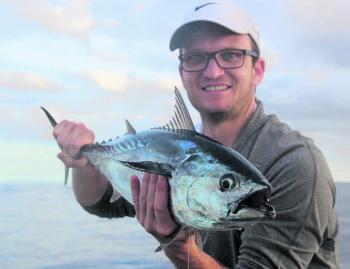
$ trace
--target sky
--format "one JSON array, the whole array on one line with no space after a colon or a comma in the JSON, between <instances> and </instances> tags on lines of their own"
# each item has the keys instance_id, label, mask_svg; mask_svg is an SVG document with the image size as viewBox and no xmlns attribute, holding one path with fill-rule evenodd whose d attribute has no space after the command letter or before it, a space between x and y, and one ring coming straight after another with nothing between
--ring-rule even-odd
<instances>
[{"instance_id":1,"label":"sky","mask_svg":"<svg viewBox=\"0 0 350 269\"><path fill-rule=\"evenodd\" d=\"M104 0L0 0L0 182L11 181L63 181L63 166L56 157L59 150L53 139L51 127L39 107L44 106L59 120L67 119L83 123L95 132L97 140L109 139L125 133L124 118L128 119L138 131L164 124L172 116L173 90L176 85L185 96L178 74L177 52L170 52L168 46L171 34L182 22L184 17L197 1L185 0L170 1L158 0ZM345 0L283 0L235 0L254 19L260 31L263 56L267 62L265 78L257 90L257 97L263 101L265 110L269 113L278 115L280 119L305 135L311 137L324 153L336 182L350 182L350 92L348 88L350 81L350 20L348 13L350 2ZM196 111L190 108L194 121L199 119Z\"/></svg>"}]
</instances>

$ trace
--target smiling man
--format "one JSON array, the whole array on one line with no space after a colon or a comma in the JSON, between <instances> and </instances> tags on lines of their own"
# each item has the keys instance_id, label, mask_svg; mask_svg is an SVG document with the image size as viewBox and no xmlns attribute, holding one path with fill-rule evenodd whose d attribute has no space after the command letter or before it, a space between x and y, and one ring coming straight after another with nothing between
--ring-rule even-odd
<instances>
[{"instance_id":1,"label":"smiling man","mask_svg":"<svg viewBox=\"0 0 350 269\"><path fill-rule=\"evenodd\" d=\"M335 187L325 159L312 140L291 129L274 115L268 115L264 113L262 102L256 99L256 88L262 81L265 69L265 60L259 56L261 51L258 31L252 20L229 0L202 2L192 8L185 20L171 37L170 50L179 50L179 72L190 101L200 114L202 126L201 132L227 146L234 148L252 162L265 176L273 186L271 201L277 212L277 218L273 221L258 223L241 230L221 231L213 232L199 231L202 243L202 249L194 233L182 233L164 250L167 256L177 268L267 268L339 268L337 248L337 217L335 211ZM163 176L145 174L141 184L137 177L131 177L131 185L134 207L122 198L113 203L109 203L112 192L112 188L106 178L88 165L86 159L77 157L81 146L94 142L94 133L84 126L63 120L54 130L54 135L62 149L59 157L68 166L74 167L73 186L77 200L91 213L109 217L136 216L141 225L161 243L166 242L179 228L171 215L168 205L168 184Z\"/></svg>"},{"instance_id":2,"label":"smiling man","mask_svg":"<svg viewBox=\"0 0 350 269\"><path fill-rule=\"evenodd\" d=\"M231 146L237 137L240 130L248 119L250 118L256 107L255 94L255 88L261 82L264 72L265 65L263 59L258 57L259 52L252 49L253 46L257 48L253 40L247 35L241 35L233 34L227 29L212 23L202 21L183 26L175 34L172 40L171 47L176 46L173 44L185 34L180 31L188 31L186 27L195 29L194 34L184 40L180 50L180 73L184 87L193 106L199 111L202 120L204 133L220 141L227 146ZM227 138L221 137L225 133L229 134ZM224 127L226 127L229 132L224 132ZM235 130L233 134L231 130Z\"/></svg>"}]
</instances>

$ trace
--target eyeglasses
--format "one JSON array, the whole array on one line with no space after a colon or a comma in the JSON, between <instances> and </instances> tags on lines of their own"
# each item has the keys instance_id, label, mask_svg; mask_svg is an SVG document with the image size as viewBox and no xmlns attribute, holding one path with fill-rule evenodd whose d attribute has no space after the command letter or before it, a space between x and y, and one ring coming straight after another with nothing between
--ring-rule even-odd
<instances>
[{"instance_id":1,"label":"eyeglasses","mask_svg":"<svg viewBox=\"0 0 350 269\"><path fill-rule=\"evenodd\" d=\"M250 56L254 58L258 57L257 53L253 51L242 49L224 49L226 50L215 51L217 52L200 53L202 52L187 53L179 55L179 59L181 63L181 67L184 71L189 72L197 72L202 71L206 69L211 58L215 60L218 66L224 69L233 69L243 67L244 63L245 56Z\"/></svg>"}]
</instances>

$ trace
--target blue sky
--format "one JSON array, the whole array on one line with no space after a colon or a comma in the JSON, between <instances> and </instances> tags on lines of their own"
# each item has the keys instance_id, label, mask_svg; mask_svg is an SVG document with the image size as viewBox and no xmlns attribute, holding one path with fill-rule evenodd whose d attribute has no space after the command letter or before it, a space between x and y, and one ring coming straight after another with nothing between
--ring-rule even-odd
<instances>
[{"instance_id":1,"label":"blue sky","mask_svg":"<svg viewBox=\"0 0 350 269\"><path fill-rule=\"evenodd\" d=\"M45 106L58 120L65 119L83 122L95 131L98 141L125 133L124 118L130 120L137 130L141 130L165 123L172 115L173 89L177 85L184 94L177 70L177 53L168 51L168 43L171 33L182 21L183 17L193 5L193 1L185 0L172 1L150 0L141 1L131 0L106 1L88 0L0 0L0 162L2 166L0 173L0 181L16 180L27 181L63 181L63 168L56 156L58 149L51 136L51 128L38 106ZM289 0L281 1L263 0L235 1L244 8L254 17L260 31L263 49L262 56L267 60L267 70L264 81L258 89L258 96L264 103L267 112L275 113L292 127L313 138L325 154L336 182L350 180L350 142L350 92L348 88L350 81L350 20L347 12L350 8L350 2L343 0ZM192 109L193 119L198 119L196 112Z\"/></svg>"}]
</instances>

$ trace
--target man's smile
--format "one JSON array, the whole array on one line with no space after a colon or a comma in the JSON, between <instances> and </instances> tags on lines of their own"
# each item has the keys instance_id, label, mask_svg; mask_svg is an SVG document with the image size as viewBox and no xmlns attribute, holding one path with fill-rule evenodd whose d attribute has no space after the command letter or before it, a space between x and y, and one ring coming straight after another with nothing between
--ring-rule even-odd
<instances>
[{"instance_id":1,"label":"man's smile","mask_svg":"<svg viewBox=\"0 0 350 269\"><path fill-rule=\"evenodd\" d=\"M214 92L221 91L225 91L231 88L231 86L227 85L210 85L202 87L202 91L203 90L207 92L211 92L216 91Z\"/></svg>"}]
</instances>

